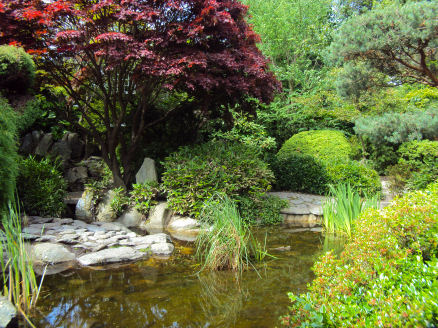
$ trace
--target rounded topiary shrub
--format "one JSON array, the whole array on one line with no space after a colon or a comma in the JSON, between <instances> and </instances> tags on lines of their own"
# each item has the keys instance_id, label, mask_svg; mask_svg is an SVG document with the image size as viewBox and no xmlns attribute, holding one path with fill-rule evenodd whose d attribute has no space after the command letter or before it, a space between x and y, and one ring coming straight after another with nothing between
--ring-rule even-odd
<instances>
[{"instance_id":1,"label":"rounded topiary shrub","mask_svg":"<svg viewBox=\"0 0 438 328\"><path fill-rule=\"evenodd\" d=\"M363 196L366 195L375 195L381 191L381 182L378 173L374 170L367 167L359 162L349 160L351 161L340 161L334 162L329 165L326 165L326 169L329 175L330 183L335 184L348 184Z\"/></svg>"},{"instance_id":2,"label":"rounded topiary shrub","mask_svg":"<svg viewBox=\"0 0 438 328\"><path fill-rule=\"evenodd\" d=\"M38 160L33 157L29 157L20 161L19 170L19 174L17 178L17 187L18 195L24 210L29 215L52 216L61 214L65 206L64 199L66 192L67 184L59 170L48 159Z\"/></svg>"},{"instance_id":3,"label":"rounded topiary shrub","mask_svg":"<svg viewBox=\"0 0 438 328\"><path fill-rule=\"evenodd\" d=\"M276 180L276 188L280 190L287 190L318 194L324 194L327 190L327 186L329 179L325 167L315 158L309 155L305 155L295 152L291 152L289 155L279 156L271 163Z\"/></svg>"},{"instance_id":4,"label":"rounded topiary shrub","mask_svg":"<svg viewBox=\"0 0 438 328\"><path fill-rule=\"evenodd\" d=\"M324 161L343 160L349 160L353 154L352 148L348 140L341 131L329 130L314 130L312 131L307 131L301 132L293 136L283 144L276 157L282 157L287 156L292 153L299 153L305 155L309 155Z\"/></svg>"},{"instance_id":5,"label":"rounded topiary shrub","mask_svg":"<svg viewBox=\"0 0 438 328\"><path fill-rule=\"evenodd\" d=\"M12 199L14 193L16 176L18 171L17 164L17 151L15 135L15 117L13 111L5 100L0 97L0 211L6 207L8 202Z\"/></svg>"},{"instance_id":6,"label":"rounded topiary shrub","mask_svg":"<svg viewBox=\"0 0 438 328\"><path fill-rule=\"evenodd\" d=\"M0 90L4 92L7 95L17 93L22 93L26 92L28 88L32 86L35 76L35 65L30 55L25 52L22 48L18 48L13 46L4 45L0 47Z\"/></svg>"},{"instance_id":7,"label":"rounded topiary shrub","mask_svg":"<svg viewBox=\"0 0 438 328\"><path fill-rule=\"evenodd\" d=\"M209 199L217 192L224 193L234 200L243 196L257 198L269 189L274 178L272 172L266 163L262 161L252 149L239 143L233 143L218 141L214 141L190 147L183 147L177 152L166 158L164 162L163 187L168 196L169 206L178 213L197 217L202 210L204 202Z\"/></svg>"},{"instance_id":8,"label":"rounded topiary shrub","mask_svg":"<svg viewBox=\"0 0 438 328\"><path fill-rule=\"evenodd\" d=\"M398 153L400 157L399 162L405 163L409 165L413 170L418 170L420 169L429 163L434 163L438 157L438 141L424 140L419 141L415 140L407 143L403 143L398 150Z\"/></svg>"}]
</instances>

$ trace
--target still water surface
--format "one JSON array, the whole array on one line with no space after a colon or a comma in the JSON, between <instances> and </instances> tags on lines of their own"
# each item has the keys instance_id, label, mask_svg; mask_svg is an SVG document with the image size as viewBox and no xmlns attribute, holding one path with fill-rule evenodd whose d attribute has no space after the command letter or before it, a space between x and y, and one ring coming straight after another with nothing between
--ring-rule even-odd
<instances>
[{"instance_id":1,"label":"still water surface","mask_svg":"<svg viewBox=\"0 0 438 328\"><path fill-rule=\"evenodd\" d=\"M168 260L150 259L146 261L110 268L99 267L79 269L52 276L46 277L36 313L33 320L37 327L60 328L123 328L170 327L174 328L225 327L251 328L274 327L279 325L278 317L287 311L288 301L287 292L292 291L296 293L304 292L307 284L314 278L311 268L315 260L328 247L323 245L321 234L312 232L291 233L277 228L261 229L255 232L262 240L266 232L268 236L268 249L291 245L290 251L270 251L277 259L268 260L262 265L257 266L257 271L246 271L238 281L234 274L229 272L204 273L196 274L199 269L192 257L193 250L190 244L176 244L175 255Z\"/></svg>"}]
</instances>

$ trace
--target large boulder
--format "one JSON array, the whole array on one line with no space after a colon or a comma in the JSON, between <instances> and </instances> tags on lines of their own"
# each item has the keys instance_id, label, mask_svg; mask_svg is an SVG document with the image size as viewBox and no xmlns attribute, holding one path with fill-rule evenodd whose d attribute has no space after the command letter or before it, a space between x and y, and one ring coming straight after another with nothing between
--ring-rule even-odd
<instances>
[{"instance_id":1,"label":"large boulder","mask_svg":"<svg viewBox=\"0 0 438 328\"><path fill-rule=\"evenodd\" d=\"M161 202L152 209L149 216L148 220L140 225L140 228L147 231L150 234L156 233L163 232L166 226L170 220L172 213L169 209L167 202Z\"/></svg>"},{"instance_id":2,"label":"large boulder","mask_svg":"<svg viewBox=\"0 0 438 328\"><path fill-rule=\"evenodd\" d=\"M75 260L75 255L71 252L65 247L59 244L51 243L38 243L33 245L32 244L31 255L34 263L40 264L43 263L54 264L58 263L71 261Z\"/></svg>"},{"instance_id":3,"label":"large boulder","mask_svg":"<svg viewBox=\"0 0 438 328\"><path fill-rule=\"evenodd\" d=\"M53 146L50 152L51 156L55 158L59 157L60 158L61 158L63 162L68 162L71 158L72 151L69 146L67 142L63 140L58 140Z\"/></svg>"},{"instance_id":4,"label":"large boulder","mask_svg":"<svg viewBox=\"0 0 438 328\"><path fill-rule=\"evenodd\" d=\"M39 142L35 150L35 154L39 156L44 156L46 155L53 144L53 137L51 133L48 133L43 136Z\"/></svg>"},{"instance_id":5,"label":"large boulder","mask_svg":"<svg viewBox=\"0 0 438 328\"><path fill-rule=\"evenodd\" d=\"M151 182L155 181L156 182L158 181L157 176L157 174L154 160L150 158L145 158L142 165L136 175L136 183L139 184L143 184L147 182Z\"/></svg>"},{"instance_id":6,"label":"large boulder","mask_svg":"<svg viewBox=\"0 0 438 328\"><path fill-rule=\"evenodd\" d=\"M79 263L84 266L88 266L92 265L110 263L115 263L119 262L137 260L145 256L145 253L138 251L131 247L119 247L117 248L111 248L87 254L82 256L78 258Z\"/></svg>"},{"instance_id":7,"label":"large boulder","mask_svg":"<svg viewBox=\"0 0 438 328\"><path fill-rule=\"evenodd\" d=\"M97 210L96 220L100 222L112 222L116 220L117 214L113 209L111 206L111 202L112 202L116 195L116 194L113 190L109 190L102 200L99 204Z\"/></svg>"},{"instance_id":8,"label":"large boulder","mask_svg":"<svg viewBox=\"0 0 438 328\"><path fill-rule=\"evenodd\" d=\"M144 220L145 216L138 211L138 210L134 208L131 208L125 212L122 216L117 219L117 222L122 223L124 226L129 227L139 227Z\"/></svg>"},{"instance_id":9,"label":"large boulder","mask_svg":"<svg viewBox=\"0 0 438 328\"><path fill-rule=\"evenodd\" d=\"M84 149L84 144L80 139L78 134L76 133L68 132L64 135L62 140L67 142L68 145L71 150L71 158L75 160L80 159L82 156Z\"/></svg>"},{"instance_id":10,"label":"large boulder","mask_svg":"<svg viewBox=\"0 0 438 328\"><path fill-rule=\"evenodd\" d=\"M85 190L82 194L81 198L78 201L76 205L75 211L75 215L76 219L77 219L90 223L94 220L93 211L94 201L93 203L94 193L90 190Z\"/></svg>"},{"instance_id":11,"label":"large boulder","mask_svg":"<svg viewBox=\"0 0 438 328\"><path fill-rule=\"evenodd\" d=\"M102 158L97 156L90 156L90 157L83 161L82 160L83 165L87 167L89 175L92 177L98 178L102 175L105 165L105 164Z\"/></svg>"},{"instance_id":12,"label":"large boulder","mask_svg":"<svg viewBox=\"0 0 438 328\"><path fill-rule=\"evenodd\" d=\"M87 169L87 168L83 166L78 166L80 167L74 167L68 170L66 176L69 185L76 184L83 184L85 183L88 176Z\"/></svg>"},{"instance_id":13,"label":"large boulder","mask_svg":"<svg viewBox=\"0 0 438 328\"><path fill-rule=\"evenodd\" d=\"M17 311L14 305L9 301L7 297L1 295L0 300L0 328L4 328L11 327L15 326L14 321L16 324Z\"/></svg>"},{"instance_id":14,"label":"large boulder","mask_svg":"<svg viewBox=\"0 0 438 328\"><path fill-rule=\"evenodd\" d=\"M20 153L23 154L27 155L32 154L38 142L37 140L35 143L32 133L28 133L23 137L19 150Z\"/></svg>"}]
</instances>

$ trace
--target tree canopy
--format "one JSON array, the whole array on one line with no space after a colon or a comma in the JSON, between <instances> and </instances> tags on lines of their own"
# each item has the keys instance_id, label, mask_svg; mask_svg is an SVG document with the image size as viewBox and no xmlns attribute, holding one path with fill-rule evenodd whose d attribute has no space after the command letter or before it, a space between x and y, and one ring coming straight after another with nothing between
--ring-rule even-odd
<instances>
[{"instance_id":1,"label":"tree canopy","mask_svg":"<svg viewBox=\"0 0 438 328\"><path fill-rule=\"evenodd\" d=\"M245 103L245 97L254 97L263 102L269 102L280 85L267 68L268 62L257 48L258 37L246 22L247 7L237 1L227 0L163 0L159 1L117 0L113 1L101 0L87 1L83 0L33 1L1 0L0 8L1 43L19 41L28 51L38 54L38 64L46 70L53 83L63 87L71 103L64 116L79 130L95 139L101 146L104 159L112 170L117 185L125 185L133 178L132 160L142 140L143 131L175 113L194 110L203 115L226 108L225 104ZM168 101L174 95L178 95L178 101Z\"/></svg>"},{"instance_id":2,"label":"tree canopy","mask_svg":"<svg viewBox=\"0 0 438 328\"><path fill-rule=\"evenodd\" d=\"M409 2L404 5L394 4L370 11L358 16L352 17L343 24L336 35L331 46L331 53L334 58L341 61L365 61L373 67L399 81L411 83L417 82L438 88L438 68L437 64L438 32L438 2L420 1L418 2Z\"/></svg>"}]
</instances>

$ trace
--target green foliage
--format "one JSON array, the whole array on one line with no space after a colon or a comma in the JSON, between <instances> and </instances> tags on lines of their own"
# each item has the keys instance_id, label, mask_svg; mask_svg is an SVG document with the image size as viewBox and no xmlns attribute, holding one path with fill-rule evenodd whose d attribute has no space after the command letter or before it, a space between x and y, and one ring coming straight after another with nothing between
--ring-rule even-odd
<instances>
[{"instance_id":1,"label":"green foliage","mask_svg":"<svg viewBox=\"0 0 438 328\"><path fill-rule=\"evenodd\" d=\"M264 127L243 114L236 112L232 112L234 121L233 129L224 132L218 131L212 133L212 137L217 140L223 140L231 142L239 142L254 149L254 151L261 153L272 150L276 148L276 142L274 138L267 135L267 133Z\"/></svg>"},{"instance_id":2,"label":"green foliage","mask_svg":"<svg viewBox=\"0 0 438 328\"><path fill-rule=\"evenodd\" d=\"M298 90L307 90L315 86L319 81L324 72L322 69L323 65L323 51L330 41L330 25L329 21L331 1L321 0L244 0L243 3L249 5L250 23L254 24L254 29L261 37L263 42L259 46L264 55L270 58L272 65L272 69L287 91L292 92Z\"/></svg>"},{"instance_id":3,"label":"green foliage","mask_svg":"<svg viewBox=\"0 0 438 328\"><path fill-rule=\"evenodd\" d=\"M287 155L279 156L272 162L272 167L276 180L276 189L281 190L287 190L317 194L324 194L327 190L327 185L330 181L326 168L320 161L311 156L295 152L292 152Z\"/></svg>"},{"instance_id":4,"label":"green foliage","mask_svg":"<svg viewBox=\"0 0 438 328\"><path fill-rule=\"evenodd\" d=\"M401 145L398 151L399 159L397 164L388 168L388 173L391 177L391 188L396 193L400 193L406 189L414 190L426 188L428 184L432 183L438 179L438 141L423 140L419 141L415 140Z\"/></svg>"},{"instance_id":5,"label":"green foliage","mask_svg":"<svg viewBox=\"0 0 438 328\"><path fill-rule=\"evenodd\" d=\"M9 212L2 215L2 228L0 231L1 242L0 246L0 260L2 275L2 295L12 301L31 326L35 327L26 316L26 312L30 311L36 304L40 293L41 283L38 285L32 263L22 232L21 218L19 210L13 205L9 207Z\"/></svg>"},{"instance_id":6,"label":"green foliage","mask_svg":"<svg viewBox=\"0 0 438 328\"><path fill-rule=\"evenodd\" d=\"M283 323L289 327L431 327L438 325L438 262L436 258L438 254L438 184L434 184L424 191L416 191L394 201L392 205L380 211L367 209L355 222L352 238L346 245L344 251L338 257L330 252L324 255L314 266L316 278L310 286L308 293L298 296L290 294L292 304L288 316L283 317Z\"/></svg>"},{"instance_id":7,"label":"green foliage","mask_svg":"<svg viewBox=\"0 0 438 328\"><path fill-rule=\"evenodd\" d=\"M416 140L429 139L433 140L438 137L438 109L433 109L422 112L396 113L386 113L380 116L362 117L356 120L354 130L359 137L365 138L375 145L386 144L394 145L398 146L405 142Z\"/></svg>"},{"instance_id":8,"label":"green foliage","mask_svg":"<svg viewBox=\"0 0 438 328\"><path fill-rule=\"evenodd\" d=\"M438 25L436 18L438 11L438 3L434 1L410 1L403 5L398 3L378 9L372 10L362 15L353 17L344 23L335 36L330 48L331 55L338 61L365 61L370 65L395 79L410 83L417 82L427 84L434 87L438 86L438 72L436 48L437 47Z\"/></svg>"},{"instance_id":9,"label":"green foliage","mask_svg":"<svg viewBox=\"0 0 438 328\"><path fill-rule=\"evenodd\" d=\"M377 195L381 190L381 185L378 173L374 170L369 168L357 161L347 160L348 161L327 162L325 166L331 183L334 184L349 184L353 190L362 196L369 195Z\"/></svg>"},{"instance_id":10,"label":"green foliage","mask_svg":"<svg viewBox=\"0 0 438 328\"><path fill-rule=\"evenodd\" d=\"M47 159L38 160L31 156L21 161L19 167L19 174L17 178L17 189L19 198L23 206L24 211L29 215L52 216L60 215L65 208L64 199L66 192L67 184L57 166L53 164Z\"/></svg>"},{"instance_id":11,"label":"green foliage","mask_svg":"<svg viewBox=\"0 0 438 328\"><path fill-rule=\"evenodd\" d=\"M148 182L144 184L133 184L133 189L130 194L131 202L138 211L143 214L147 215L152 206L156 205L158 203L154 199L159 195L160 191L160 187L157 182Z\"/></svg>"},{"instance_id":12,"label":"green foliage","mask_svg":"<svg viewBox=\"0 0 438 328\"><path fill-rule=\"evenodd\" d=\"M378 197L369 198L361 199L360 195L348 184L339 184L335 186L331 185L330 190L329 197L323 205L323 223L326 233L335 233L340 235L344 235L351 238L352 234L352 230L354 222L360 214L363 211L369 208L379 208L379 201Z\"/></svg>"},{"instance_id":13,"label":"green foliage","mask_svg":"<svg viewBox=\"0 0 438 328\"><path fill-rule=\"evenodd\" d=\"M27 102L25 106L21 109L21 113L17 113L16 122L17 129L20 134L26 131L43 115L43 111L41 107L41 101L38 99L34 99Z\"/></svg>"},{"instance_id":14,"label":"green foliage","mask_svg":"<svg viewBox=\"0 0 438 328\"><path fill-rule=\"evenodd\" d=\"M13 111L6 101L0 97L0 212L6 209L9 201L13 199L16 177L18 173L16 137L15 116Z\"/></svg>"},{"instance_id":15,"label":"green foliage","mask_svg":"<svg viewBox=\"0 0 438 328\"><path fill-rule=\"evenodd\" d=\"M127 194L125 189L121 187L113 189L114 194L114 198L112 200L110 205L112 209L116 214L118 216L122 215L129 205L129 200L130 200Z\"/></svg>"},{"instance_id":16,"label":"green foliage","mask_svg":"<svg viewBox=\"0 0 438 328\"><path fill-rule=\"evenodd\" d=\"M202 229L196 240L196 256L202 263L202 270L232 270L240 273L250 266L253 261L260 261L267 254L264 246L260 245L251 234L249 227L241 217L235 203L225 195L221 195L217 194L205 203L200 218L202 222L212 224L211 229Z\"/></svg>"},{"instance_id":17,"label":"green foliage","mask_svg":"<svg viewBox=\"0 0 438 328\"><path fill-rule=\"evenodd\" d=\"M329 130L317 130L315 131L307 131L301 132L293 136L283 144L277 155L278 158L287 156L291 153L297 152L301 154L313 156L317 159L324 161L343 160L348 160L352 155L352 148L345 136L341 131Z\"/></svg>"},{"instance_id":18,"label":"green foliage","mask_svg":"<svg viewBox=\"0 0 438 328\"><path fill-rule=\"evenodd\" d=\"M183 147L177 152L166 158L163 164L165 171L163 175L163 188L168 197L169 206L178 213L191 215L197 217L201 213L204 202L211 198L214 193L222 192L232 199L245 196L255 199L270 189L273 176L266 163L264 163L252 149L239 143L229 143L218 141L213 141L192 147Z\"/></svg>"},{"instance_id":19,"label":"green foliage","mask_svg":"<svg viewBox=\"0 0 438 328\"><path fill-rule=\"evenodd\" d=\"M275 196L268 196L266 197L261 197L254 199L247 197L243 197L238 200L238 208L241 216L244 221L250 224L271 225L279 224L284 220L280 213L281 209L288 207L288 203L287 201Z\"/></svg>"},{"instance_id":20,"label":"green foliage","mask_svg":"<svg viewBox=\"0 0 438 328\"><path fill-rule=\"evenodd\" d=\"M28 88L32 86L35 78L35 65L30 55L26 53L23 49L12 46L2 45L0 48L0 92L3 92L5 96L10 96L17 93L20 94L26 92Z\"/></svg>"}]
</instances>

